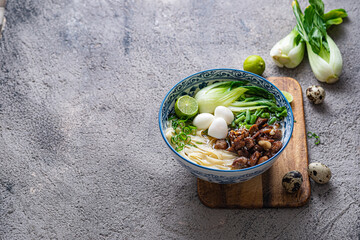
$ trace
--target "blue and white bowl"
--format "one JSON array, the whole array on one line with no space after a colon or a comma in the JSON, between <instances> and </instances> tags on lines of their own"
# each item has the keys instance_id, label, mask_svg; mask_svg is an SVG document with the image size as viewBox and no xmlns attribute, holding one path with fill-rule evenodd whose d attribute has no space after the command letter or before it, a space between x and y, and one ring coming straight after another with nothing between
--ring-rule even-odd
<instances>
[{"instance_id":1,"label":"blue and white bowl","mask_svg":"<svg viewBox=\"0 0 360 240\"><path fill-rule=\"evenodd\" d=\"M279 89L267 80L259 76L249 72L233 69L213 69L197 73L182 80L173 87L166 95L161 105L159 113L159 124L161 133L164 140L179 163L197 177L210 182L224 184L228 184L242 182L249 180L263 173L271 167L286 147L291 138L294 122L293 114L289 103ZM284 119L283 138L282 140L283 146L279 152L271 158L265 162L248 168L236 170L222 170L205 167L197 164L185 158L178 154L165 137L165 133L167 126L167 120L169 115L173 110L177 98L183 95L188 95L193 96L198 90L207 86L215 82L224 81L229 81L231 80L245 80L255 85L266 89L274 95L279 106L285 106L288 112L288 116Z\"/></svg>"}]
</instances>

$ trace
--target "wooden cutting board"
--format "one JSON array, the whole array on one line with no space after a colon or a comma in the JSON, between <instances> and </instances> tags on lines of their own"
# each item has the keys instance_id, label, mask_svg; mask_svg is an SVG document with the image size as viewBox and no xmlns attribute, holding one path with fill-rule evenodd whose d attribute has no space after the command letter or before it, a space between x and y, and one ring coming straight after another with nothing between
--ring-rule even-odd
<instances>
[{"instance_id":1,"label":"wooden cutting board","mask_svg":"<svg viewBox=\"0 0 360 240\"><path fill-rule=\"evenodd\" d=\"M305 124L302 93L301 87L295 79L286 77L271 77L267 79L276 85L280 90L284 90L291 93L294 99L291 105L295 120L292 138L284 151L270 169L261 175L254 178L246 182L234 184L217 184L198 179L198 194L199 198L204 205L213 208L252 208L275 207L298 207L306 204L310 196L310 185L308 173L307 174L308 158ZM302 173L304 181L299 191L294 194L290 194L285 191L282 186L282 178L290 170L296 170Z\"/></svg>"}]
</instances>

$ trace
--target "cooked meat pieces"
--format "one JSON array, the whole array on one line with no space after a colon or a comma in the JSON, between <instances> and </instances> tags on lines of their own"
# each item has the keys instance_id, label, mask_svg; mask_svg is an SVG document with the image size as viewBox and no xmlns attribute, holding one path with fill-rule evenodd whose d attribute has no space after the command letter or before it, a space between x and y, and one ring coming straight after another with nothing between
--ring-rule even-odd
<instances>
[{"instance_id":1,"label":"cooked meat pieces","mask_svg":"<svg viewBox=\"0 0 360 240\"><path fill-rule=\"evenodd\" d=\"M276 141L272 143L271 151L275 154L276 153L282 148L282 142L280 141Z\"/></svg>"},{"instance_id":2,"label":"cooked meat pieces","mask_svg":"<svg viewBox=\"0 0 360 240\"><path fill-rule=\"evenodd\" d=\"M259 131L261 135L262 134L266 134L267 136L267 134L272 135L270 134L273 129L271 128L264 128Z\"/></svg>"},{"instance_id":3,"label":"cooked meat pieces","mask_svg":"<svg viewBox=\"0 0 360 240\"><path fill-rule=\"evenodd\" d=\"M262 163L268 160L270 158L267 156L264 156L260 157L257 163L258 164Z\"/></svg>"},{"instance_id":4,"label":"cooked meat pieces","mask_svg":"<svg viewBox=\"0 0 360 240\"><path fill-rule=\"evenodd\" d=\"M267 123L267 119L263 118L258 118L256 123L251 126L249 130L244 128L236 130L231 130L228 135L228 138L230 146L227 150L238 154L239 158L234 161L232 167L235 168L245 168L253 166L262 163L266 161L277 153L281 149L282 145L281 141L282 135L282 131L279 129L280 125L273 125L269 126Z\"/></svg>"},{"instance_id":5,"label":"cooked meat pieces","mask_svg":"<svg viewBox=\"0 0 360 240\"><path fill-rule=\"evenodd\" d=\"M259 128L262 127L266 122L267 124L268 119L266 118L264 118L258 117L257 121L255 123Z\"/></svg>"},{"instance_id":6,"label":"cooked meat pieces","mask_svg":"<svg viewBox=\"0 0 360 240\"><path fill-rule=\"evenodd\" d=\"M253 147L255 146L255 142L252 138L248 137L249 138L245 138L244 142L245 140L245 145L248 150L249 150Z\"/></svg>"},{"instance_id":7,"label":"cooked meat pieces","mask_svg":"<svg viewBox=\"0 0 360 240\"><path fill-rule=\"evenodd\" d=\"M225 139L220 139L216 140L216 141L214 145L214 148L217 149L221 149L226 150L228 148L228 144Z\"/></svg>"},{"instance_id":8,"label":"cooked meat pieces","mask_svg":"<svg viewBox=\"0 0 360 240\"><path fill-rule=\"evenodd\" d=\"M276 134L272 135L272 138L277 140L281 140L282 136L282 134L281 130L277 129L276 128L275 133Z\"/></svg>"},{"instance_id":9,"label":"cooked meat pieces","mask_svg":"<svg viewBox=\"0 0 360 240\"><path fill-rule=\"evenodd\" d=\"M257 164L257 162L261 156L261 153L257 151L253 153L250 158L248 162L249 167L250 166L253 166Z\"/></svg>"},{"instance_id":10,"label":"cooked meat pieces","mask_svg":"<svg viewBox=\"0 0 360 240\"><path fill-rule=\"evenodd\" d=\"M249 134L252 135L259 130L258 126L255 124L251 126L249 130Z\"/></svg>"},{"instance_id":11,"label":"cooked meat pieces","mask_svg":"<svg viewBox=\"0 0 360 240\"><path fill-rule=\"evenodd\" d=\"M252 150L255 151L263 152L262 151L264 150L260 145L256 144L255 145Z\"/></svg>"},{"instance_id":12,"label":"cooked meat pieces","mask_svg":"<svg viewBox=\"0 0 360 240\"><path fill-rule=\"evenodd\" d=\"M246 143L245 144L245 140L242 139L242 135L241 135L238 137L233 141L234 149L237 151L244 147Z\"/></svg>"},{"instance_id":13,"label":"cooked meat pieces","mask_svg":"<svg viewBox=\"0 0 360 240\"><path fill-rule=\"evenodd\" d=\"M246 168L247 166L248 158L242 157L238 157L240 158L235 159L232 165L233 168L237 169Z\"/></svg>"},{"instance_id":14,"label":"cooked meat pieces","mask_svg":"<svg viewBox=\"0 0 360 240\"><path fill-rule=\"evenodd\" d=\"M245 157L248 158L250 155L248 151L244 148L238 151L237 150L237 154L241 157Z\"/></svg>"}]
</instances>

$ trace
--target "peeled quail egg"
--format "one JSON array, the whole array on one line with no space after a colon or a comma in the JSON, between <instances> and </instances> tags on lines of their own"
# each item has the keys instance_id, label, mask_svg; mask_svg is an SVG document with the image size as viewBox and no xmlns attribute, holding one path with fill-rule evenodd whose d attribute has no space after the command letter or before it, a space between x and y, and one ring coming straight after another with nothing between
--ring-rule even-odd
<instances>
[{"instance_id":1,"label":"peeled quail egg","mask_svg":"<svg viewBox=\"0 0 360 240\"><path fill-rule=\"evenodd\" d=\"M314 103L315 104L319 104L323 102L325 98L325 91L321 86L317 86L313 85L313 86L308 87L306 91L306 95L310 101Z\"/></svg>"},{"instance_id":2,"label":"peeled quail egg","mask_svg":"<svg viewBox=\"0 0 360 240\"><path fill-rule=\"evenodd\" d=\"M308 169L309 176L316 182L320 184L324 184L328 182L331 178L332 174L331 175L331 170L324 164L317 162L315 163L313 163L309 164Z\"/></svg>"},{"instance_id":3,"label":"peeled quail egg","mask_svg":"<svg viewBox=\"0 0 360 240\"><path fill-rule=\"evenodd\" d=\"M296 171L291 171L287 173L286 173L283 178L282 180L282 184L286 191L290 193L294 193L298 191L301 187L303 180L302 174L300 172Z\"/></svg>"},{"instance_id":4,"label":"peeled quail egg","mask_svg":"<svg viewBox=\"0 0 360 240\"><path fill-rule=\"evenodd\" d=\"M193 121L193 125L197 127L198 129L203 130L208 129L210 125L214 120L215 118L212 114L208 113L201 113L196 116Z\"/></svg>"},{"instance_id":5,"label":"peeled quail egg","mask_svg":"<svg viewBox=\"0 0 360 240\"><path fill-rule=\"evenodd\" d=\"M226 122L223 118L219 117L217 118L215 118L213 122L211 124L208 130L208 135L218 139L225 139L228 133L228 127Z\"/></svg>"},{"instance_id":6,"label":"peeled quail egg","mask_svg":"<svg viewBox=\"0 0 360 240\"><path fill-rule=\"evenodd\" d=\"M214 113L215 117L219 117L223 118L226 122L228 124L230 124L234 119L234 115L230 109L226 107L222 106L218 106L217 108L216 106Z\"/></svg>"}]
</instances>

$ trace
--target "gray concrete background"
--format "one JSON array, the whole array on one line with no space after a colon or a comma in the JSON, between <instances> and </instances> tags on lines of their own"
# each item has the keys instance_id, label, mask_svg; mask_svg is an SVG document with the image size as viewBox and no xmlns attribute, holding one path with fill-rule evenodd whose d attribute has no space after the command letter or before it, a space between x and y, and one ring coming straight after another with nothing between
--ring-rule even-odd
<instances>
[{"instance_id":1,"label":"gray concrete background","mask_svg":"<svg viewBox=\"0 0 360 240\"><path fill-rule=\"evenodd\" d=\"M333 179L326 185L313 184L310 204L297 209L276 209L238 210L210 209L200 204L196 190L196 179L182 168L171 156L159 133L157 115L161 100L172 86L184 77L202 70L224 67L241 69L247 55L258 54L265 59L267 66L264 76L288 76L297 79L303 88L319 83L313 76L307 58L295 70L279 69L271 62L269 51L276 42L288 34L295 24L290 1L271 0L267 1L181 1L177 0L105 1L66 0L62 1L10 0L7 5L7 25L0 43L0 124L1 128L0 155L0 239L358 239L359 235L359 153L359 69L360 45L359 2L326 0L326 9L345 8L350 16L342 25L331 29L329 33L341 50L344 62L343 73L339 82L334 85L321 84L327 92L325 103L315 107L304 98L307 130L316 132L321 136L322 144L317 146L310 140L308 144L310 162L321 161L333 170ZM301 1L303 9L307 2Z\"/></svg>"}]
</instances>

